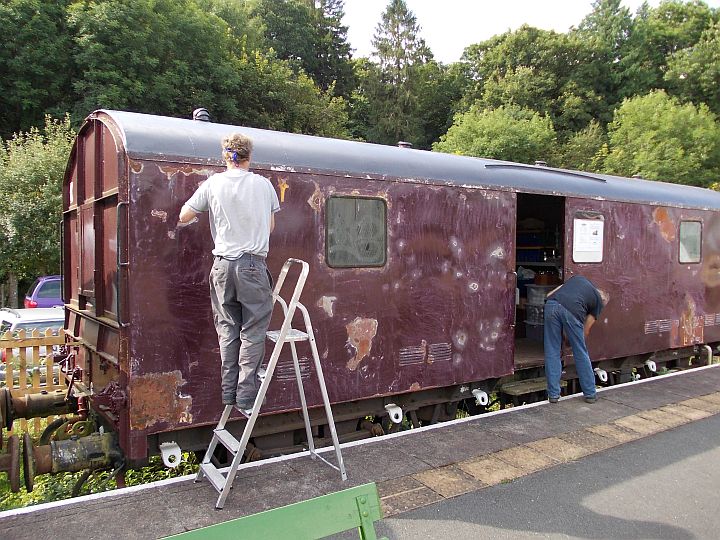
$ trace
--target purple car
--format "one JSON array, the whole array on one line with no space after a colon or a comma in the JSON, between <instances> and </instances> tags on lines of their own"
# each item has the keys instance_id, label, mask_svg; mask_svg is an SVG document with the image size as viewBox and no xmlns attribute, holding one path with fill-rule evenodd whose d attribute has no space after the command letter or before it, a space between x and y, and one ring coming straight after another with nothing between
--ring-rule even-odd
<instances>
[{"instance_id":1,"label":"purple car","mask_svg":"<svg viewBox=\"0 0 720 540\"><path fill-rule=\"evenodd\" d=\"M64 305L62 298L62 278L59 274L58 275L44 276L37 278L28 291L25 298L24 303L24 308L44 308Z\"/></svg>"}]
</instances>

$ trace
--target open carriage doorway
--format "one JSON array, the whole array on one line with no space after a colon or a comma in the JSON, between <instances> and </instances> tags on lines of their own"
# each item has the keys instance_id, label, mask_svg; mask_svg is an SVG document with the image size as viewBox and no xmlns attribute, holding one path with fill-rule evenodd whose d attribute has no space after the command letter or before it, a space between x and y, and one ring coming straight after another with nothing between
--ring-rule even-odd
<instances>
[{"instance_id":1,"label":"open carriage doorway","mask_svg":"<svg viewBox=\"0 0 720 540\"><path fill-rule=\"evenodd\" d=\"M515 345L514 370L524 369L544 365L544 351L543 347L544 321L543 317L545 295L556 287L562 282L563 274L565 227L564 219L565 209L565 197L518 193L517 199L516 248L515 268L517 275Z\"/></svg>"}]
</instances>

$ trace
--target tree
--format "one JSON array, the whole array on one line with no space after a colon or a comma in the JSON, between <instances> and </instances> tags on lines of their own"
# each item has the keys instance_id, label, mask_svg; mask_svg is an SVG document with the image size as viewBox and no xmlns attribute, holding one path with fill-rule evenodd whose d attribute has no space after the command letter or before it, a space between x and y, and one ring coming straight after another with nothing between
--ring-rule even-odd
<instances>
[{"instance_id":1,"label":"tree","mask_svg":"<svg viewBox=\"0 0 720 540\"><path fill-rule=\"evenodd\" d=\"M603 150L607 144L607 136L603 129L596 121L592 121L587 127L571 135L567 141L559 148L557 159L559 167L577 170L595 172L601 172L603 169Z\"/></svg>"},{"instance_id":2,"label":"tree","mask_svg":"<svg viewBox=\"0 0 720 540\"><path fill-rule=\"evenodd\" d=\"M704 2L697 0L686 2L679 0L665 0L655 9L644 7L635 19L632 32L626 44L624 55L619 64L623 85L620 97L629 97L646 93L656 89L670 89L667 83L673 81L664 79L668 62L675 53L693 46L699 41L701 36L714 22L714 13Z\"/></svg>"},{"instance_id":3,"label":"tree","mask_svg":"<svg viewBox=\"0 0 720 540\"><path fill-rule=\"evenodd\" d=\"M587 43L575 35L565 35L524 25L516 31L508 32L467 48L463 57L463 63L473 79L473 86L462 99L465 109L479 100L485 108L496 108L502 105L513 104L523 108L531 109L550 116L561 137L585 127L594 118L609 120L602 97L596 91L605 91L597 82L596 74L592 64L592 52Z\"/></svg>"},{"instance_id":4,"label":"tree","mask_svg":"<svg viewBox=\"0 0 720 540\"><path fill-rule=\"evenodd\" d=\"M609 153L605 161L606 172L628 176L638 174L645 178L706 187L716 180L720 171L720 131L714 115L706 105L681 104L676 98L669 97L664 91L660 90L646 95L625 100L615 114L615 118L609 126Z\"/></svg>"},{"instance_id":5,"label":"tree","mask_svg":"<svg viewBox=\"0 0 720 540\"><path fill-rule=\"evenodd\" d=\"M348 96L354 85L350 46L347 40L347 27L341 24L344 13L344 0L258 0L249 12L257 20L262 27L266 47L273 49L279 59L287 60L296 72L303 71L312 78L323 91L331 90L336 95Z\"/></svg>"},{"instance_id":6,"label":"tree","mask_svg":"<svg viewBox=\"0 0 720 540\"><path fill-rule=\"evenodd\" d=\"M513 105L509 105L493 109L483 110L474 105L469 111L456 115L454 124L438 143L433 145L433 150L463 155L500 159L522 163L532 163L536 160L544 160L552 156L556 142L556 135L550 119L536 112Z\"/></svg>"},{"instance_id":7,"label":"tree","mask_svg":"<svg viewBox=\"0 0 720 540\"><path fill-rule=\"evenodd\" d=\"M70 57L72 49L72 40L65 23L65 11L68 1L46 2L38 0L11 0L0 3L0 19L2 23L3 38L0 47L0 137L7 138L13 133L42 124L45 113L49 111L58 113L66 111L69 105L70 83L73 72Z\"/></svg>"},{"instance_id":8,"label":"tree","mask_svg":"<svg viewBox=\"0 0 720 540\"><path fill-rule=\"evenodd\" d=\"M408 8L404 0L391 0L376 28L372 42L374 49L373 56L377 61L379 69L369 71L368 78L364 82L371 106L370 115L370 126L368 132L370 140L386 144L394 144L400 140L405 140L416 143L423 137L422 126L417 116L418 104L418 97L422 90L419 85L419 68L433 58L423 39L419 37L420 29L415 16Z\"/></svg>"},{"instance_id":9,"label":"tree","mask_svg":"<svg viewBox=\"0 0 720 540\"><path fill-rule=\"evenodd\" d=\"M75 136L68 117L61 121L46 117L44 129L32 128L27 133L20 133L0 145L0 240L3 246L0 252L0 281L18 279L33 279L40 275L59 273L60 263L59 227L62 213L62 179Z\"/></svg>"},{"instance_id":10,"label":"tree","mask_svg":"<svg viewBox=\"0 0 720 540\"><path fill-rule=\"evenodd\" d=\"M720 23L716 23L713 27L706 30L697 44L676 53L668 62L668 70L664 77L666 81L679 97L697 103L705 103L716 114L720 114Z\"/></svg>"},{"instance_id":11,"label":"tree","mask_svg":"<svg viewBox=\"0 0 720 540\"><path fill-rule=\"evenodd\" d=\"M345 137L347 117L344 101L319 90L307 75L294 73L287 63L260 52L249 51L240 45L240 54L235 54L238 44L224 21L214 14L201 11L193 0L108 0L101 3L76 3L70 9L70 18L78 44L75 61L82 76L75 83L77 98L74 110L77 119L98 108L111 108L156 114L186 117L198 106L206 107L216 121L306 133Z\"/></svg>"}]
</instances>

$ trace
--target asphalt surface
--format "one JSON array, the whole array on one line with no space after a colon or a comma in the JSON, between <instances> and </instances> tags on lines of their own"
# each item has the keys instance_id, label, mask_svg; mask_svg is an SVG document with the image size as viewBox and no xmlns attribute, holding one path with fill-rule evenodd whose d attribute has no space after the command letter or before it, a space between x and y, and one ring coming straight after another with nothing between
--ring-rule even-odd
<instances>
[{"instance_id":1,"label":"asphalt surface","mask_svg":"<svg viewBox=\"0 0 720 540\"><path fill-rule=\"evenodd\" d=\"M568 538L591 539L657 539L680 540L720 538L720 415L716 415L641 439L565 464L556 466L515 480L449 499L381 521L376 526L377 533L397 540L427 538L477 539L482 538L505 539ZM356 534L344 534L333 538L357 538Z\"/></svg>"}]
</instances>

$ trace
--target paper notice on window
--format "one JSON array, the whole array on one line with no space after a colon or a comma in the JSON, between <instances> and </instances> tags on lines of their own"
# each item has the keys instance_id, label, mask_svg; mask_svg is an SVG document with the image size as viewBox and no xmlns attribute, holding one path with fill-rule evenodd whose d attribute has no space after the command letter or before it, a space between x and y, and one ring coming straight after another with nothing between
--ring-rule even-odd
<instances>
[{"instance_id":1,"label":"paper notice on window","mask_svg":"<svg viewBox=\"0 0 720 540\"><path fill-rule=\"evenodd\" d=\"M604 221L600 220L574 219L573 248L573 262L601 262L603 253L603 243Z\"/></svg>"}]
</instances>

